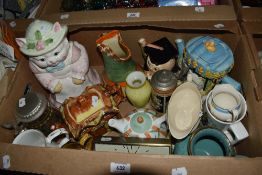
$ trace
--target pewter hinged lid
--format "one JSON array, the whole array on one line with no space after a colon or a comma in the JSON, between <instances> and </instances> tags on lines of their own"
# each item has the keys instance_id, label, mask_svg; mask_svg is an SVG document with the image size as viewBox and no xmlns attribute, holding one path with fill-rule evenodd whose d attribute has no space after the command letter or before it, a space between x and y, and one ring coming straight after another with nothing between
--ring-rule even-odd
<instances>
[{"instance_id":1,"label":"pewter hinged lid","mask_svg":"<svg viewBox=\"0 0 262 175\"><path fill-rule=\"evenodd\" d=\"M154 73L151 79L151 83L152 87L158 90L163 91L167 91L172 89L176 87L177 81L177 80L174 74L169 70L167 70L163 69L165 70L160 70Z\"/></svg>"},{"instance_id":2,"label":"pewter hinged lid","mask_svg":"<svg viewBox=\"0 0 262 175\"><path fill-rule=\"evenodd\" d=\"M45 110L47 106L47 100L44 95L38 93L32 92L30 92L25 95L21 97L18 101L16 105L16 110L15 112L16 118L18 121L19 122L28 123L34 121L40 117L43 113Z\"/></svg>"}]
</instances>

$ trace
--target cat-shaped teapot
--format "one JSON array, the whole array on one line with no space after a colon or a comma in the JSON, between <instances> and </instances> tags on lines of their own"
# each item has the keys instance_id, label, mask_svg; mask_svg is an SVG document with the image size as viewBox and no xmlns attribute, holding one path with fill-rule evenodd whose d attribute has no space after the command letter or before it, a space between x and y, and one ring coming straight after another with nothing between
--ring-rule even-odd
<instances>
[{"instance_id":1,"label":"cat-shaped teapot","mask_svg":"<svg viewBox=\"0 0 262 175\"><path fill-rule=\"evenodd\" d=\"M32 71L43 86L50 91L53 95L52 101L55 106L58 107L70 96L74 97L80 95L85 88L87 86L100 83L100 79L98 73L93 69L89 67L89 61L87 53L84 46L75 41L68 41L66 37L67 30L67 26L61 25L57 22L53 24L47 21L35 20L28 26L25 38L17 38L16 40L22 52L29 57L29 65Z\"/></svg>"}]
</instances>

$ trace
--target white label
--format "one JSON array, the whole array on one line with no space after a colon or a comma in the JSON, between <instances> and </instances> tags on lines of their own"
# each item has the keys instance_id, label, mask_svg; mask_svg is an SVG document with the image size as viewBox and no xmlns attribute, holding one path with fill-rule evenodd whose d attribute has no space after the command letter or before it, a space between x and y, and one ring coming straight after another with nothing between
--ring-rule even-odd
<instances>
[{"instance_id":1,"label":"white label","mask_svg":"<svg viewBox=\"0 0 262 175\"><path fill-rule=\"evenodd\" d=\"M220 29L220 28L224 28L225 26L222 24L215 24L214 27Z\"/></svg>"},{"instance_id":2,"label":"white label","mask_svg":"<svg viewBox=\"0 0 262 175\"><path fill-rule=\"evenodd\" d=\"M178 168L172 169L172 173L170 174L175 175L187 175L187 169L185 167L182 167Z\"/></svg>"},{"instance_id":3,"label":"white label","mask_svg":"<svg viewBox=\"0 0 262 175\"><path fill-rule=\"evenodd\" d=\"M13 47L1 41L0 42L0 54L1 54L13 61L15 61L14 52L14 51Z\"/></svg>"},{"instance_id":4,"label":"white label","mask_svg":"<svg viewBox=\"0 0 262 175\"><path fill-rule=\"evenodd\" d=\"M10 168L11 165L10 160L10 156L8 155L4 155L3 158L3 169L7 169Z\"/></svg>"},{"instance_id":5,"label":"white label","mask_svg":"<svg viewBox=\"0 0 262 175\"><path fill-rule=\"evenodd\" d=\"M19 107L22 107L26 105L25 98L21 98L20 100L19 98Z\"/></svg>"},{"instance_id":6,"label":"white label","mask_svg":"<svg viewBox=\"0 0 262 175\"><path fill-rule=\"evenodd\" d=\"M112 140L112 138L110 137L103 137L102 136L101 141L106 141L107 142Z\"/></svg>"},{"instance_id":7,"label":"white label","mask_svg":"<svg viewBox=\"0 0 262 175\"><path fill-rule=\"evenodd\" d=\"M68 19L69 18L69 14L62 14L60 17L60 19Z\"/></svg>"},{"instance_id":8,"label":"white label","mask_svg":"<svg viewBox=\"0 0 262 175\"><path fill-rule=\"evenodd\" d=\"M131 13L127 13L127 18L139 18L140 16L140 12L135 12Z\"/></svg>"},{"instance_id":9,"label":"white label","mask_svg":"<svg viewBox=\"0 0 262 175\"><path fill-rule=\"evenodd\" d=\"M111 162L110 167L110 173L123 173L130 174L131 166L130 164L126 164Z\"/></svg>"},{"instance_id":10,"label":"white label","mask_svg":"<svg viewBox=\"0 0 262 175\"><path fill-rule=\"evenodd\" d=\"M16 22L14 21L10 22L9 24L12 28L16 27Z\"/></svg>"},{"instance_id":11,"label":"white label","mask_svg":"<svg viewBox=\"0 0 262 175\"><path fill-rule=\"evenodd\" d=\"M98 96L92 96L92 106L95 107L98 105Z\"/></svg>"},{"instance_id":12,"label":"white label","mask_svg":"<svg viewBox=\"0 0 262 175\"><path fill-rule=\"evenodd\" d=\"M203 7L195 7L195 11L200 13L204 13L205 12L205 8Z\"/></svg>"}]
</instances>

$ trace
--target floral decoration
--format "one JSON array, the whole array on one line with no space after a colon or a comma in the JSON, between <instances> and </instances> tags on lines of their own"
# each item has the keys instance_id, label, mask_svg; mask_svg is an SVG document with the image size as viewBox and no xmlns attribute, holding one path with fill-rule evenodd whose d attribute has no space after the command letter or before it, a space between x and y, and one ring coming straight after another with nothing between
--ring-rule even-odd
<instances>
[{"instance_id":1,"label":"floral decoration","mask_svg":"<svg viewBox=\"0 0 262 175\"><path fill-rule=\"evenodd\" d=\"M45 40L41 39L43 38L41 33L38 29L35 33L35 37L36 41L35 43L33 42L28 43L27 45L27 49L36 49L38 51L45 49L45 47L49 45L49 44L53 42L53 39L51 38L49 38Z\"/></svg>"}]
</instances>

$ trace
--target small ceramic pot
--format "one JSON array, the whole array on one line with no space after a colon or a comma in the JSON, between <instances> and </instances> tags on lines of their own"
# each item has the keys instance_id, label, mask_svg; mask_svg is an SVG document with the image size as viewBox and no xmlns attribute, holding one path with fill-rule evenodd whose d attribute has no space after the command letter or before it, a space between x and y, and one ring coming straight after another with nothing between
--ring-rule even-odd
<instances>
[{"instance_id":1,"label":"small ceramic pot","mask_svg":"<svg viewBox=\"0 0 262 175\"><path fill-rule=\"evenodd\" d=\"M126 79L127 84L126 89L126 94L129 101L136 107L141 108L145 106L148 102L150 98L151 92L151 88L150 84L143 73L139 71L134 71L129 74Z\"/></svg>"},{"instance_id":2,"label":"small ceramic pot","mask_svg":"<svg viewBox=\"0 0 262 175\"><path fill-rule=\"evenodd\" d=\"M174 154L183 155L187 155L208 156L234 156L236 153L229 140L225 134L221 131L217 129L209 127L204 127L206 128L200 128L195 131L189 136L182 140L176 144L174 150Z\"/></svg>"},{"instance_id":3,"label":"small ceramic pot","mask_svg":"<svg viewBox=\"0 0 262 175\"><path fill-rule=\"evenodd\" d=\"M226 84L221 84L223 85L217 85L210 93L210 95L208 99L208 106L210 110L211 113L218 119L222 121L224 121L233 122L237 120L241 112L242 103L241 100L241 94L230 85Z\"/></svg>"}]
</instances>

